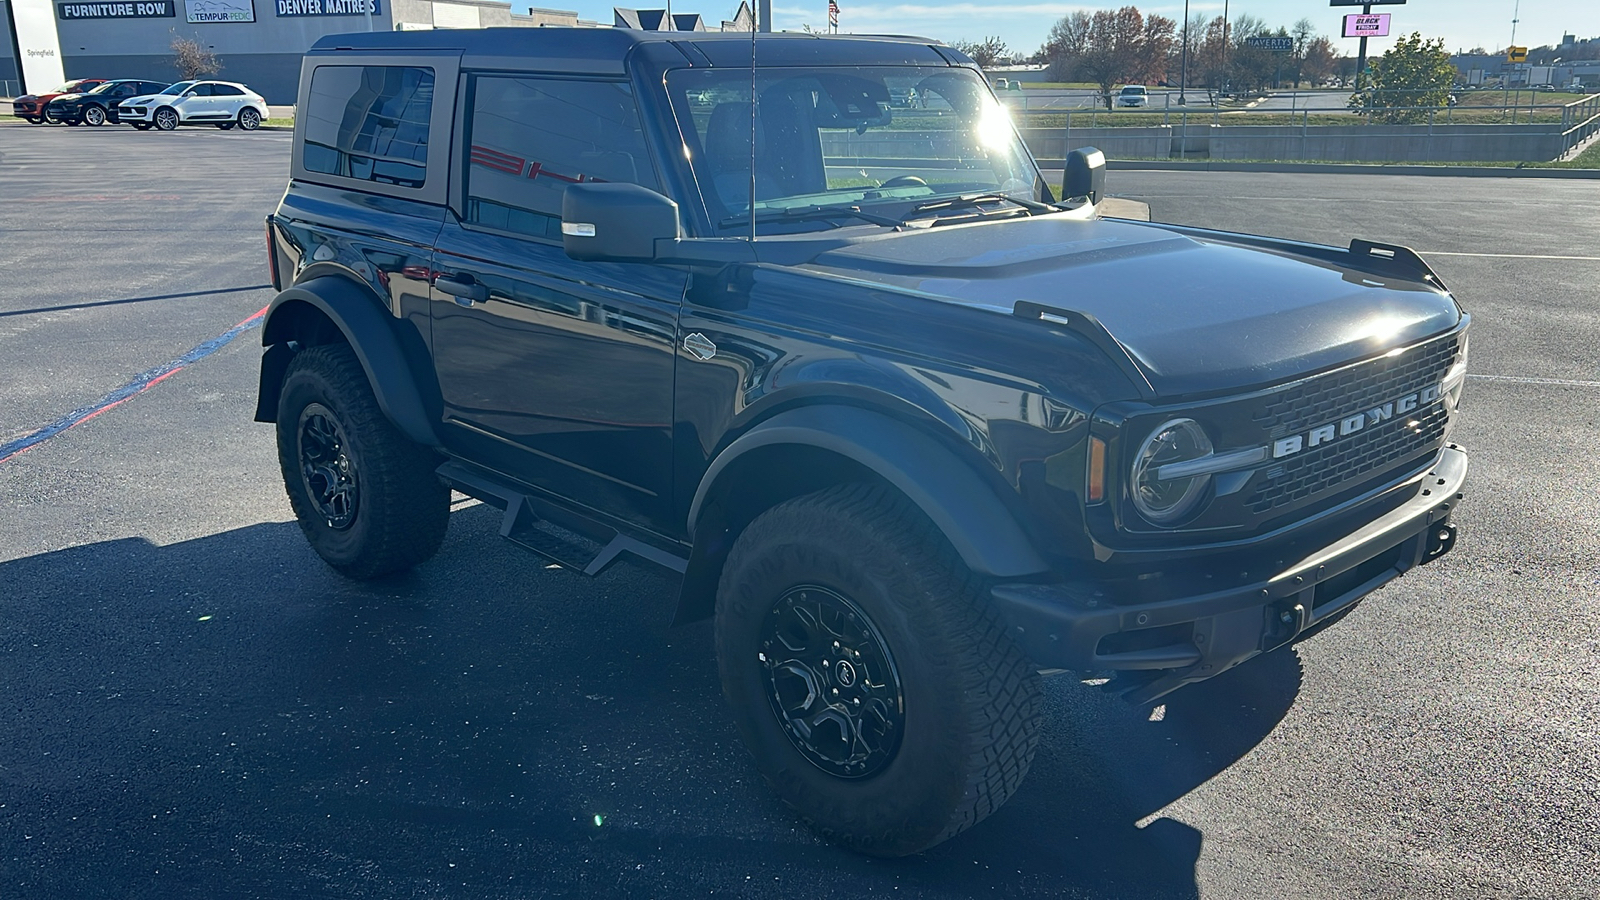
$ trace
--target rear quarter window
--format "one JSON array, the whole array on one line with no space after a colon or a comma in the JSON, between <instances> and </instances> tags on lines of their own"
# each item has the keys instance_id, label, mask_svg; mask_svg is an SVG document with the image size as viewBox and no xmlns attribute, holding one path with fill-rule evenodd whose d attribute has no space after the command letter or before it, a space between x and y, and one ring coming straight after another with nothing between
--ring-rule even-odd
<instances>
[{"instance_id":1,"label":"rear quarter window","mask_svg":"<svg viewBox=\"0 0 1600 900\"><path fill-rule=\"evenodd\" d=\"M306 171L404 187L421 188L426 182L427 158L435 79L433 69L410 66L318 66L313 73L307 106L302 163Z\"/></svg>"}]
</instances>

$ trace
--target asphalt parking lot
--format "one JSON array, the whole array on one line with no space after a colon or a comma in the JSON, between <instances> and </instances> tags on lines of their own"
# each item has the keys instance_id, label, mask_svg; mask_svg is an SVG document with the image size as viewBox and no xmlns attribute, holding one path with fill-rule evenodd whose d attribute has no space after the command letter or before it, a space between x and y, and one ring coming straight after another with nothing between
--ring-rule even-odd
<instances>
[{"instance_id":1,"label":"asphalt parking lot","mask_svg":"<svg viewBox=\"0 0 1600 900\"><path fill-rule=\"evenodd\" d=\"M915 859L870 862L818 842L762 786L722 705L707 625L671 629L672 586L627 566L587 581L499 541L493 511L461 503L439 556L405 579L371 586L343 582L314 557L291 520L268 426L251 423L260 348L251 318L268 303L262 220L284 190L289 133L36 128L4 123L0 139L0 449L76 411L82 422L0 460L0 898L705 896L798 897L1594 897L1600 893L1600 631L1594 609L1600 553L1600 470L1593 439L1600 422L1600 181L1112 171L1113 191L1151 204L1155 219L1341 244L1356 236L1411 245L1424 253L1476 319L1461 441L1474 455L1458 550L1369 599L1338 627L1142 710L1065 677L1051 679L1040 753L1021 792L982 825Z\"/></svg>"}]
</instances>

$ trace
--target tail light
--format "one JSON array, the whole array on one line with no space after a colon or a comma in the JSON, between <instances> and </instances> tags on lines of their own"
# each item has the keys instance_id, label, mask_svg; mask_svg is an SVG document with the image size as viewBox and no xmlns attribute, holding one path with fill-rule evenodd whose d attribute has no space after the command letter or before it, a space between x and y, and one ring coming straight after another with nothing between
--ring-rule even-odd
<instances>
[{"instance_id":1,"label":"tail light","mask_svg":"<svg viewBox=\"0 0 1600 900\"><path fill-rule=\"evenodd\" d=\"M279 269L272 226L272 218L268 216L265 223L266 235L266 246L269 265L270 282L274 290L282 290L281 285Z\"/></svg>"}]
</instances>

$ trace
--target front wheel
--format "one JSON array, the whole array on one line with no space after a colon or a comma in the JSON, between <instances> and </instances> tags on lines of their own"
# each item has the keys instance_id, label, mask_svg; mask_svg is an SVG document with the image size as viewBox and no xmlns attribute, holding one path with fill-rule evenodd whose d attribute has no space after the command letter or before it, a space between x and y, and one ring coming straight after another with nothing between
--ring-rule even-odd
<instances>
[{"instance_id":1,"label":"front wheel","mask_svg":"<svg viewBox=\"0 0 1600 900\"><path fill-rule=\"evenodd\" d=\"M438 550L448 525L449 491L434 473L439 461L431 450L410 441L387 418L378 405L364 370L349 347L340 344L312 346L295 354L285 372L278 411L277 438L280 465L290 503L301 528L317 554L338 572L355 579L370 579L403 571L424 562Z\"/></svg>"},{"instance_id":2,"label":"front wheel","mask_svg":"<svg viewBox=\"0 0 1600 900\"><path fill-rule=\"evenodd\" d=\"M107 114L105 110L96 105L87 105L81 115L83 123L93 127L98 127L104 125L107 120Z\"/></svg>"},{"instance_id":3,"label":"front wheel","mask_svg":"<svg viewBox=\"0 0 1600 900\"><path fill-rule=\"evenodd\" d=\"M153 123L156 129L163 131L173 131L179 126L179 117L175 110L165 107L157 110L153 118Z\"/></svg>"},{"instance_id":4,"label":"front wheel","mask_svg":"<svg viewBox=\"0 0 1600 900\"><path fill-rule=\"evenodd\" d=\"M1035 754L1040 713L1040 675L1007 636L982 587L929 520L898 494L879 486L852 483L788 501L758 516L737 539L728 557L718 589L715 637L723 690L758 768L780 797L826 839L871 855L900 856L922 851L964 830L993 812L1017 789Z\"/></svg>"},{"instance_id":5,"label":"front wheel","mask_svg":"<svg viewBox=\"0 0 1600 900\"><path fill-rule=\"evenodd\" d=\"M239 112L238 120L238 124L241 129L245 131L252 131L257 129L261 123L261 117L258 111L253 108L246 107Z\"/></svg>"}]
</instances>

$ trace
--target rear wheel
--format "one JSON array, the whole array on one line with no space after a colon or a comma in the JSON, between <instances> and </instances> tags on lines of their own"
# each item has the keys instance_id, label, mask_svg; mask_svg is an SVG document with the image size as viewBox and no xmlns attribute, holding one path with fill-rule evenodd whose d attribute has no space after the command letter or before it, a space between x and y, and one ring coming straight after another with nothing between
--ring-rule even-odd
<instances>
[{"instance_id":1,"label":"rear wheel","mask_svg":"<svg viewBox=\"0 0 1600 900\"><path fill-rule=\"evenodd\" d=\"M888 857L917 853L965 830L998 808L1018 787L1034 756L1040 712L1040 676L1007 636L983 589L930 521L900 496L885 488L860 484L840 486L780 504L755 519L734 543L718 589L715 636L723 690L759 769L780 797L825 838L862 852Z\"/></svg>"},{"instance_id":2,"label":"rear wheel","mask_svg":"<svg viewBox=\"0 0 1600 900\"><path fill-rule=\"evenodd\" d=\"M98 127L104 125L107 120L107 114L104 109L96 105L90 104L84 108L81 115L82 121L89 126Z\"/></svg>"},{"instance_id":3,"label":"rear wheel","mask_svg":"<svg viewBox=\"0 0 1600 900\"><path fill-rule=\"evenodd\" d=\"M315 551L332 567L350 578L369 579L400 572L424 562L438 550L448 525L449 492L434 472L439 462L434 453L401 435L379 408L363 367L350 348L342 344L314 346L297 353L287 366L278 411L277 435L280 464L290 502L300 526Z\"/></svg>"},{"instance_id":4,"label":"rear wheel","mask_svg":"<svg viewBox=\"0 0 1600 900\"><path fill-rule=\"evenodd\" d=\"M164 131L173 131L179 126L179 117L175 110L168 107L162 107L156 111L153 117L153 123L156 129Z\"/></svg>"},{"instance_id":5,"label":"rear wheel","mask_svg":"<svg viewBox=\"0 0 1600 900\"><path fill-rule=\"evenodd\" d=\"M247 131L252 131L257 129L261 123L261 117L258 111L254 108L246 107L239 112L238 123L241 129Z\"/></svg>"}]
</instances>

